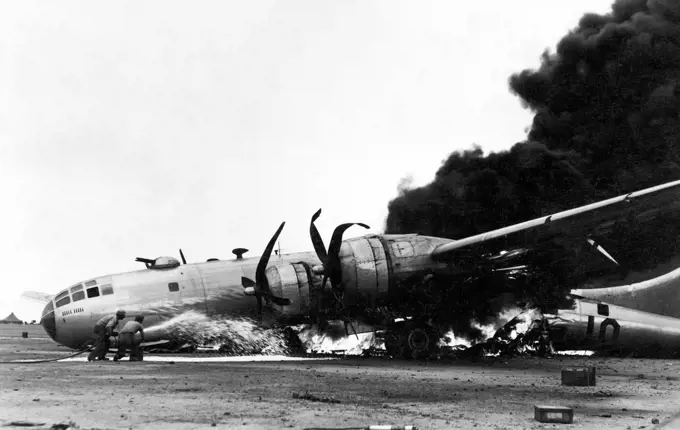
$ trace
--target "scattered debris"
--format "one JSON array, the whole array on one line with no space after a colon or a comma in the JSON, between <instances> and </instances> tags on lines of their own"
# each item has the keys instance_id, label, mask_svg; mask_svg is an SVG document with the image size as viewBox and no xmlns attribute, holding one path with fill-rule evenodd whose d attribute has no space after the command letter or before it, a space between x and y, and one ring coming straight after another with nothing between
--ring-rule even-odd
<instances>
[{"instance_id":1,"label":"scattered debris","mask_svg":"<svg viewBox=\"0 0 680 430\"><path fill-rule=\"evenodd\" d=\"M311 394L306 390L304 393L300 392L301 393L294 392L292 395L293 398L298 399L302 399L316 402L331 403L341 403L340 401L332 397L328 396L319 397L315 395Z\"/></svg>"},{"instance_id":2,"label":"scattered debris","mask_svg":"<svg viewBox=\"0 0 680 430\"><path fill-rule=\"evenodd\" d=\"M13 421L9 423L4 425L4 426L11 427L36 427L45 425L45 423L32 422L28 421Z\"/></svg>"},{"instance_id":3,"label":"scattered debris","mask_svg":"<svg viewBox=\"0 0 680 430\"><path fill-rule=\"evenodd\" d=\"M535 405L535 420L544 423L560 423L569 424L573 422L573 409L568 407L560 406L539 405Z\"/></svg>"},{"instance_id":4,"label":"scattered debris","mask_svg":"<svg viewBox=\"0 0 680 430\"><path fill-rule=\"evenodd\" d=\"M589 367L570 367L562 369L561 376L561 384L567 386L596 386L596 369L593 365Z\"/></svg>"}]
</instances>

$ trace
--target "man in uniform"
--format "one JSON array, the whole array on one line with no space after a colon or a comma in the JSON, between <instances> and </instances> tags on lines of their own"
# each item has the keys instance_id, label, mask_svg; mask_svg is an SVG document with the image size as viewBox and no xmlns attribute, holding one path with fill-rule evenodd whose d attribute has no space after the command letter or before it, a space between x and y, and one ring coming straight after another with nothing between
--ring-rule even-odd
<instances>
[{"instance_id":1,"label":"man in uniform","mask_svg":"<svg viewBox=\"0 0 680 430\"><path fill-rule=\"evenodd\" d=\"M134 321L127 322L120 332L118 342L118 352L114 357L114 361L117 361L125 356L127 348L131 351L130 361L143 361L142 349L139 345L144 341L144 332L142 324L144 317L141 315L136 316ZM139 342L135 340L135 333L140 332L141 336L141 340Z\"/></svg>"},{"instance_id":2,"label":"man in uniform","mask_svg":"<svg viewBox=\"0 0 680 430\"><path fill-rule=\"evenodd\" d=\"M116 334L115 330L120 320L124 319L126 314L124 310L117 310L116 314L103 317L95 324L93 331L96 337L94 350L88 355L88 361L99 360L106 360L106 355L110 346L109 337Z\"/></svg>"}]
</instances>

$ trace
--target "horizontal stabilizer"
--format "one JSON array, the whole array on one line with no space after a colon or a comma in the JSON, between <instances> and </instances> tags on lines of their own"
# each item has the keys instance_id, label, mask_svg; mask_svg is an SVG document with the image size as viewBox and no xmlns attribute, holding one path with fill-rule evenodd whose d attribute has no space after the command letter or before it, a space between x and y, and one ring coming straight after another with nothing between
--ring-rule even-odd
<instances>
[{"instance_id":1,"label":"horizontal stabilizer","mask_svg":"<svg viewBox=\"0 0 680 430\"><path fill-rule=\"evenodd\" d=\"M50 294L43 293L35 291L26 291L21 294L21 298L29 299L37 302L44 303L48 303L53 299L54 295Z\"/></svg>"}]
</instances>

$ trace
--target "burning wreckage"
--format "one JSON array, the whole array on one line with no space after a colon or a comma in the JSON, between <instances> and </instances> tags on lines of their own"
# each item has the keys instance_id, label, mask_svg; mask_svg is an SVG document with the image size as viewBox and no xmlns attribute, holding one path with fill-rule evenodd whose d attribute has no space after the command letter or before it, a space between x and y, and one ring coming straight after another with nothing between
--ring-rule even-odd
<instances>
[{"instance_id":1,"label":"burning wreckage","mask_svg":"<svg viewBox=\"0 0 680 430\"><path fill-rule=\"evenodd\" d=\"M442 334L436 348L431 348L412 338L410 355L404 355L403 346L394 348L387 331L366 331L348 335L341 320L320 330L315 326L298 326L273 329L261 329L251 322L226 320L214 321L204 316L190 315L177 318L175 324L168 322L164 328L177 329L175 340L160 347L155 347L151 352L217 353L227 355L284 355L309 357L348 356L388 356L392 358L407 357L425 359L482 359L486 357L509 357L525 355L543 357L574 351L612 355L656 357L675 357L680 349L680 319L651 314L578 296L571 295L572 306L545 312L536 309L506 308L492 324L482 325L474 321L470 324L480 335L471 341L450 331Z\"/></svg>"},{"instance_id":2,"label":"burning wreckage","mask_svg":"<svg viewBox=\"0 0 680 430\"><path fill-rule=\"evenodd\" d=\"M321 331L314 327L297 326L280 329L271 329L251 336L242 331L237 337L219 335L212 330L210 335L205 335L189 340L186 329L172 341L161 346L153 347L149 352L162 353L218 353L224 355L282 354L296 356L314 357L343 356L389 356L395 358L402 356L401 351L387 351L386 346L389 342L384 331L368 332L348 336L340 326L328 327L326 331ZM421 350L415 349L412 354L412 358L475 358L489 356L513 356L523 354L546 356L551 355L554 351L549 335L548 319L542 316L536 310L522 311L516 308L502 314L498 320L502 325L496 330L494 325L476 326L485 334L492 334L489 338L479 342L472 343L449 332L442 337L437 349ZM230 325L223 321L215 323L216 327L223 328ZM514 312L518 314L508 321L507 316ZM257 342L249 341L252 336ZM273 345L264 345L271 341Z\"/></svg>"}]
</instances>

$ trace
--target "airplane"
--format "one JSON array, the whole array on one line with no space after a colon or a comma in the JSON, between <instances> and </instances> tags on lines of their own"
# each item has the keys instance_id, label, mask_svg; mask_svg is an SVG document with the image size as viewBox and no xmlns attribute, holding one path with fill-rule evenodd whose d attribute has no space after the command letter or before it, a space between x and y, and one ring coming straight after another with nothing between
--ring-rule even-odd
<instances>
[{"instance_id":1,"label":"airplane","mask_svg":"<svg viewBox=\"0 0 680 430\"><path fill-rule=\"evenodd\" d=\"M431 279L445 279L448 284L447 293L469 287L465 281L480 274L507 276L526 267L536 256L534 250L549 246L556 237L578 244L577 249L593 262L592 249L614 266L621 266L597 241L612 232L620 221L643 223L676 212L680 207L680 181L674 181L457 240L416 234L371 234L343 240L344 231L355 225L369 228L363 223L347 223L336 226L327 250L314 223L322 210L315 212L310 223L310 235L315 252L270 255L285 223L281 224L259 258L243 258L244 248L233 249L236 259L224 260L211 259L205 262L188 264L181 250L182 263L172 257L136 258L147 267L142 270L97 277L80 282L62 291L48 301L42 314L41 323L51 338L61 344L77 349L91 342L93 324L100 318L121 308L126 310L128 320L141 313L145 316L145 327L153 326L188 309L210 314L252 318L265 326L304 324L317 324L322 327L332 321L344 321L346 334L386 330L386 349L395 355L411 356L416 353L433 351L441 334L435 322L409 306L413 289L417 291ZM172 336L159 331L153 339L146 336L146 342L161 342ZM589 269L584 265L581 271L586 275ZM429 299L436 302L442 299L436 296ZM39 297L37 292L25 297Z\"/></svg>"}]
</instances>

